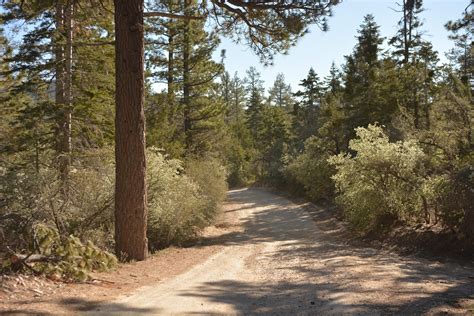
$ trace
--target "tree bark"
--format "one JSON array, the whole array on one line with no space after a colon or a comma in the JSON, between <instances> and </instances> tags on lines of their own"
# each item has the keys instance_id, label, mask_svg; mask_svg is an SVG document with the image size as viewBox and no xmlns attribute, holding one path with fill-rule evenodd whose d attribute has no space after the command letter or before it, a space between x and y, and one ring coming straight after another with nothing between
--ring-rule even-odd
<instances>
[{"instance_id":1,"label":"tree bark","mask_svg":"<svg viewBox=\"0 0 474 316\"><path fill-rule=\"evenodd\" d=\"M58 130L58 141L56 150L58 155L58 167L61 179L64 179L64 136L64 116L63 116L65 104L65 95L64 88L66 73L65 75L64 52L63 38L64 30L64 5L58 0L56 4L55 21L56 33L54 38L55 70L55 104L60 115L57 122Z\"/></svg>"},{"instance_id":2,"label":"tree bark","mask_svg":"<svg viewBox=\"0 0 474 316\"><path fill-rule=\"evenodd\" d=\"M69 183L68 185L69 172L71 163L72 145L71 133L72 125L72 108L73 104L72 85L72 75L73 71L72 67L73 61L73 26L74 20L73 16L74 12L74 5L73 0L68 0L64 9L64 18L63 25L66 42L63 53L63 61L60 63L64 63L63 92L64 97L63 101L62 122L61 131L62 129L61 142L60 171L64 191L67 195Z\"/></svg>"},{"instance_id":3,"label":"tree bark","mask_svg":"<svg viewBox=\"0 0 474 316\"><path fill-rule=\"evenodd\" d=\"M404 41L403 45L404 53L404 58L403 63L406 64L408 63L409 59L409 55L408 36L408 27L407 25L408 13L406 0L403 0L403 31Z\"/></svg>"},{"instance_id":4,"label":"tree bark","mask_svg":"<svg viewBox=\"0 0 474 316\"><path fill-rule=\"evenodd\" d=\"M115 44L116 58L116 97L115 144L116 166L115 204L115 236L117 256L122 260L146 260L148 250L146 234L147 226L147 218L145 138L144 95L144 27L143 22L144 0L114 0L115 8L115 24L116 40Z\"/></svg>"},{"instance_id":5,"label":"tree bark","mask_svg":"<svg viewBox=\"0 0 474 316\"><path fill-rule=\"evenodd\" d=\"M190 92L191 88L190 83L190 58L191 50L190 27L190 20L188 19L184 21L183 52L183 94L184 116L184 129L186 153L189 154L192 144L192 137L191 133L192 125L190 114L191 116ZM185 6L184 11L186 17L191 15L191 0L185 0L184 2Z\"/></svg>"},{"instance_id":6,"label":"tree bark","mask_svg":"<svg viewBox=\"0 0 474 316\"><path fill-rule=\"evenodd\" d=\"M176 106L176 87L175 68L176 70L175 61L175 41L176 31L174 21L170 21L168 29L168 43L167 47L168 53L168 58L167 89L167 104L165 109L167 115L167 119L169 123L173 124L173 120L175 117L177 109ZM170 13L174 13L173 2L169 2L169 7Z\"/></svg>"}]
</instances>

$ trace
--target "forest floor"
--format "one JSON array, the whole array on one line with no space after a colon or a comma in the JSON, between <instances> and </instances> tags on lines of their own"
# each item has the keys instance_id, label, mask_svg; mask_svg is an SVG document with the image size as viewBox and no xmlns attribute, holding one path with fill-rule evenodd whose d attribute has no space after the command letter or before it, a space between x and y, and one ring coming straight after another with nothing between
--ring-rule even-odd
<instances>
[{"instance_id":1,"label":"forest floor","mask_svg":"<svg viewBox=\"0 0 474 316\"><path fill-rule=\"evenodd\" d=\"M399 254L382 248L374 248L351 241L343 224L334 219L327 210L308 203L294 203L285 198L257 189L240 189L229 192L222 216L217 225L207 229L198 243L186 248L172 248L159 252L148 261L122 265L115 272L96 274L93 282L78 284L68 284L31 277L7 277L0 281L0 313L39 314L57 314L88 313L97 315L110 313L151 314L250 314L257 313L280 314L428 314L456 313L474 314L474 265L469 262L450 262Z\"/></svg>"}]
</instances>

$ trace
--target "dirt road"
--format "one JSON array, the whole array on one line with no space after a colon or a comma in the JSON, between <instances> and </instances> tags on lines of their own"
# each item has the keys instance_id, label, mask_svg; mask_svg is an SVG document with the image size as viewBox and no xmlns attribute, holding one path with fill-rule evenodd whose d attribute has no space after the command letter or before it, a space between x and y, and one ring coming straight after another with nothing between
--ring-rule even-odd
<instances>
[{"instance_id":1,"label":"dirt road","mask_svg":"<svg viewBox=\"0 0 474 316\"><path fill-rule=\"evenodd\" d=\"M405 257L375 249L348 245L340 236L340 231L324 214L324 210L315 210L312 215L306 211L304 205L295 205L286 199L260 190L243 189L231 191L223 213L229 226L235 225L223 234L207 238L198 247L214 244L224 245L222 250L182 274L158 284L144 288L126 297L122 297L111 303L100 307L94 314L107 314L114 312L137 314L142 313L171 314L253 314L259 313L282 314L382 314L465 313L474 313L474 269L470 265L464 267L454 263L439 263L412 257Z\"/></svg>"}]
</instances>

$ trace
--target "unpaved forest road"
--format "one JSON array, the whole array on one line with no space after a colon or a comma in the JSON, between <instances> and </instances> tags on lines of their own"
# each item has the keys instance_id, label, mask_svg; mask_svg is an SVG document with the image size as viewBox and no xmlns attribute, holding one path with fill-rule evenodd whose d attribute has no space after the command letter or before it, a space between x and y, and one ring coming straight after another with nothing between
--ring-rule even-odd
<instances>
[{"instance_id":1,"label":"unpaved forest road","mask_svg":"<svg viewBox=\"0 0 474 316\"><path fill-rule=\"evenodd\" d=\"M328 221L317 217L314 221L301 205L295 205L286 199L260 190L244 189L230 191L224 212L232 222L242 222L242 228L233 230L223 235L205 240L203 244L223 244L223 250L184 273L155 286L144 288L133 294L101 307L95 314L109 314L114 311L133 314L145 313L160 314L254 314L258 313L279 314L389 314L458 313L472 314L474 309L474 271L472 266L463 267L454 263L438 263L413 257L405 257L369 248L361 248L348 245L339 238L337 229L328 229Z\"/></svg>"}]
</instances>

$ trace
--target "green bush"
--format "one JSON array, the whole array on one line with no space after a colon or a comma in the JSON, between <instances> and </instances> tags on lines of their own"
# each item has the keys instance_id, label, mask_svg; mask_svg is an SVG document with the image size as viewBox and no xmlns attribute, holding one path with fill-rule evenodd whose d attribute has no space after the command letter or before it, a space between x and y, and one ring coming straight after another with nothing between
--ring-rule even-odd
<instances>
[{"instance_id":1,"label":"green bush","mask_svg":"<svg viewBox=\"0 0 474 316\"><path fill-rule=\"evenodd\" d=\"M39 223L54 227L61 236L74 235L84 241L91 241L100 248L114 249L114 218L113 214L114 204L114 169L113 152L109 149L85 151L76 159L70 171L67 199L62 192L63 184L55 168L44 166L39 169L20 167L1 168L0 190L0 248L7 245L13 249L26 249L31 236L31 227ZM225 171L216 160L188 161L186 173L180 160L168 159L156 149L152 148L147 152L148 166L147 180L148 184L148 192L149 226L148 233L151 249L158 249L173 244L179 244L196 236L198 232L212 222L225 195L226 190Z\"/></svg>"},{"instance_id":2,"label":"green bush","mask_svg":"<svg viewBox=\"0 0 474 316\"><path fill-rule=\"evenodd\" d=\"M356 153L353 157L347 154L342 154L330 157L328 161L338 170L333 177L339 195L335 200L342 205L349 221L359 230L365 230L373 228L385 218L400 218L406 220L419 218L424 207L423 198L423 187L426 182L426 174L424 166L425 155L416 142L411 140L395 142L391 142L380 126L370 125L366 128L356 128L357 137L350 141L350 149Z\"/></svg>"},{"instance_id":3,"label":"green bush","mask_svg":"<svg viewBox=\"0 0 474 316\"><path fill-rule=\"evenodd\" d=\"M62 192L63 185L56 168L44 165L38 169L10 164L2 169L2 175L0 182L0 193L3 204L0 210L0 217L4 216L7 220L0 222L0 230L4 231L6 242L15 248L21 248L28 238L27 228L39 222L43 222L55 227L61 235L73 234L84 240L90 240L101 247L111 249L113 245L113 207L114 175L113 154L111 149L85 151L71 168L68 183L69 190L66 197Z\"/></svg>"},{"instance_id":4,"label":"green bush","mask_svg":"<svg viewBox=\"0 0 474 316\"><path fill-rule=\"evenodd\" d=\"M474 168L471 164L454 171L451 175L437 176L438 181L432 187L435 189L431 191L431 197L435 202L436 218L441 220L444 226L461 232L467 237L474 240L474 177Z\"/></svg>"},{"instance_id":5,"label":"green bush","mask_svg":"<svg viewBox=\"0 0 474 316\"><path fill-rule=\"evenodd\" d=\"M315 137L310 137L305 143L305 151L289 164L286 171L289 177L294 180L297 184L302 185L304 189L304 194L308 197L313 200L331 199L334 194L334 185L331 178L335 171L333 166L330 165L327 161L329 156L324 151L320 150Z\"/></svg>"},{"instance_id":6,"label":"green bush","mask_svg":"<svg viewBox=\"0 0 474 316\"><path fill-rule=\"evenodd\" d=\"M155 148L150 148L147 153L148 169L147 175L148 187L148 236L150 248L154 250L163 248L172 244L180 244L195 237L202 229L210 224L215 216L219 205L225 194L225 179L222 167L212 160L205 161L188 162L189 168L186 172L181 161L174 159L168 159Z\"/></svg>"},{"instance_id":7,"label":"green bush","mask_svg":"<svg viewBox=\"0 0 474 316\"><path fill-rule=\"evenodd\" d=\"M32 272L53 276L57 279L84 281L89 278L89 273L93 271L106 271L117 267L117 258L112 254L102 250L89 240L85 245L76 237L72 235L61 237L56 229L41 223L33 226L30 234L31 238L29 249L24 259L14 255L4 260L1 267L3 271L8 270L19 270L28 267ZM31 258L35 255L41 255L35 262L29 264L26 258Z\"/></svg>"},{"instance_id":8,"label":"green bush","mask_svg":"<svg viewBox=\"0 0 474 316\"><path fill-rule=\"evenodd\" d=\"M221 204L225 198L227 190L226 177L226 170L216 159L208 158L209 159L191 160L186 163L186 168L185 173L198 185L200 194L204 199L205 205L204 214L210 222L214 219Z\"/></svg>"}]
</instances>

